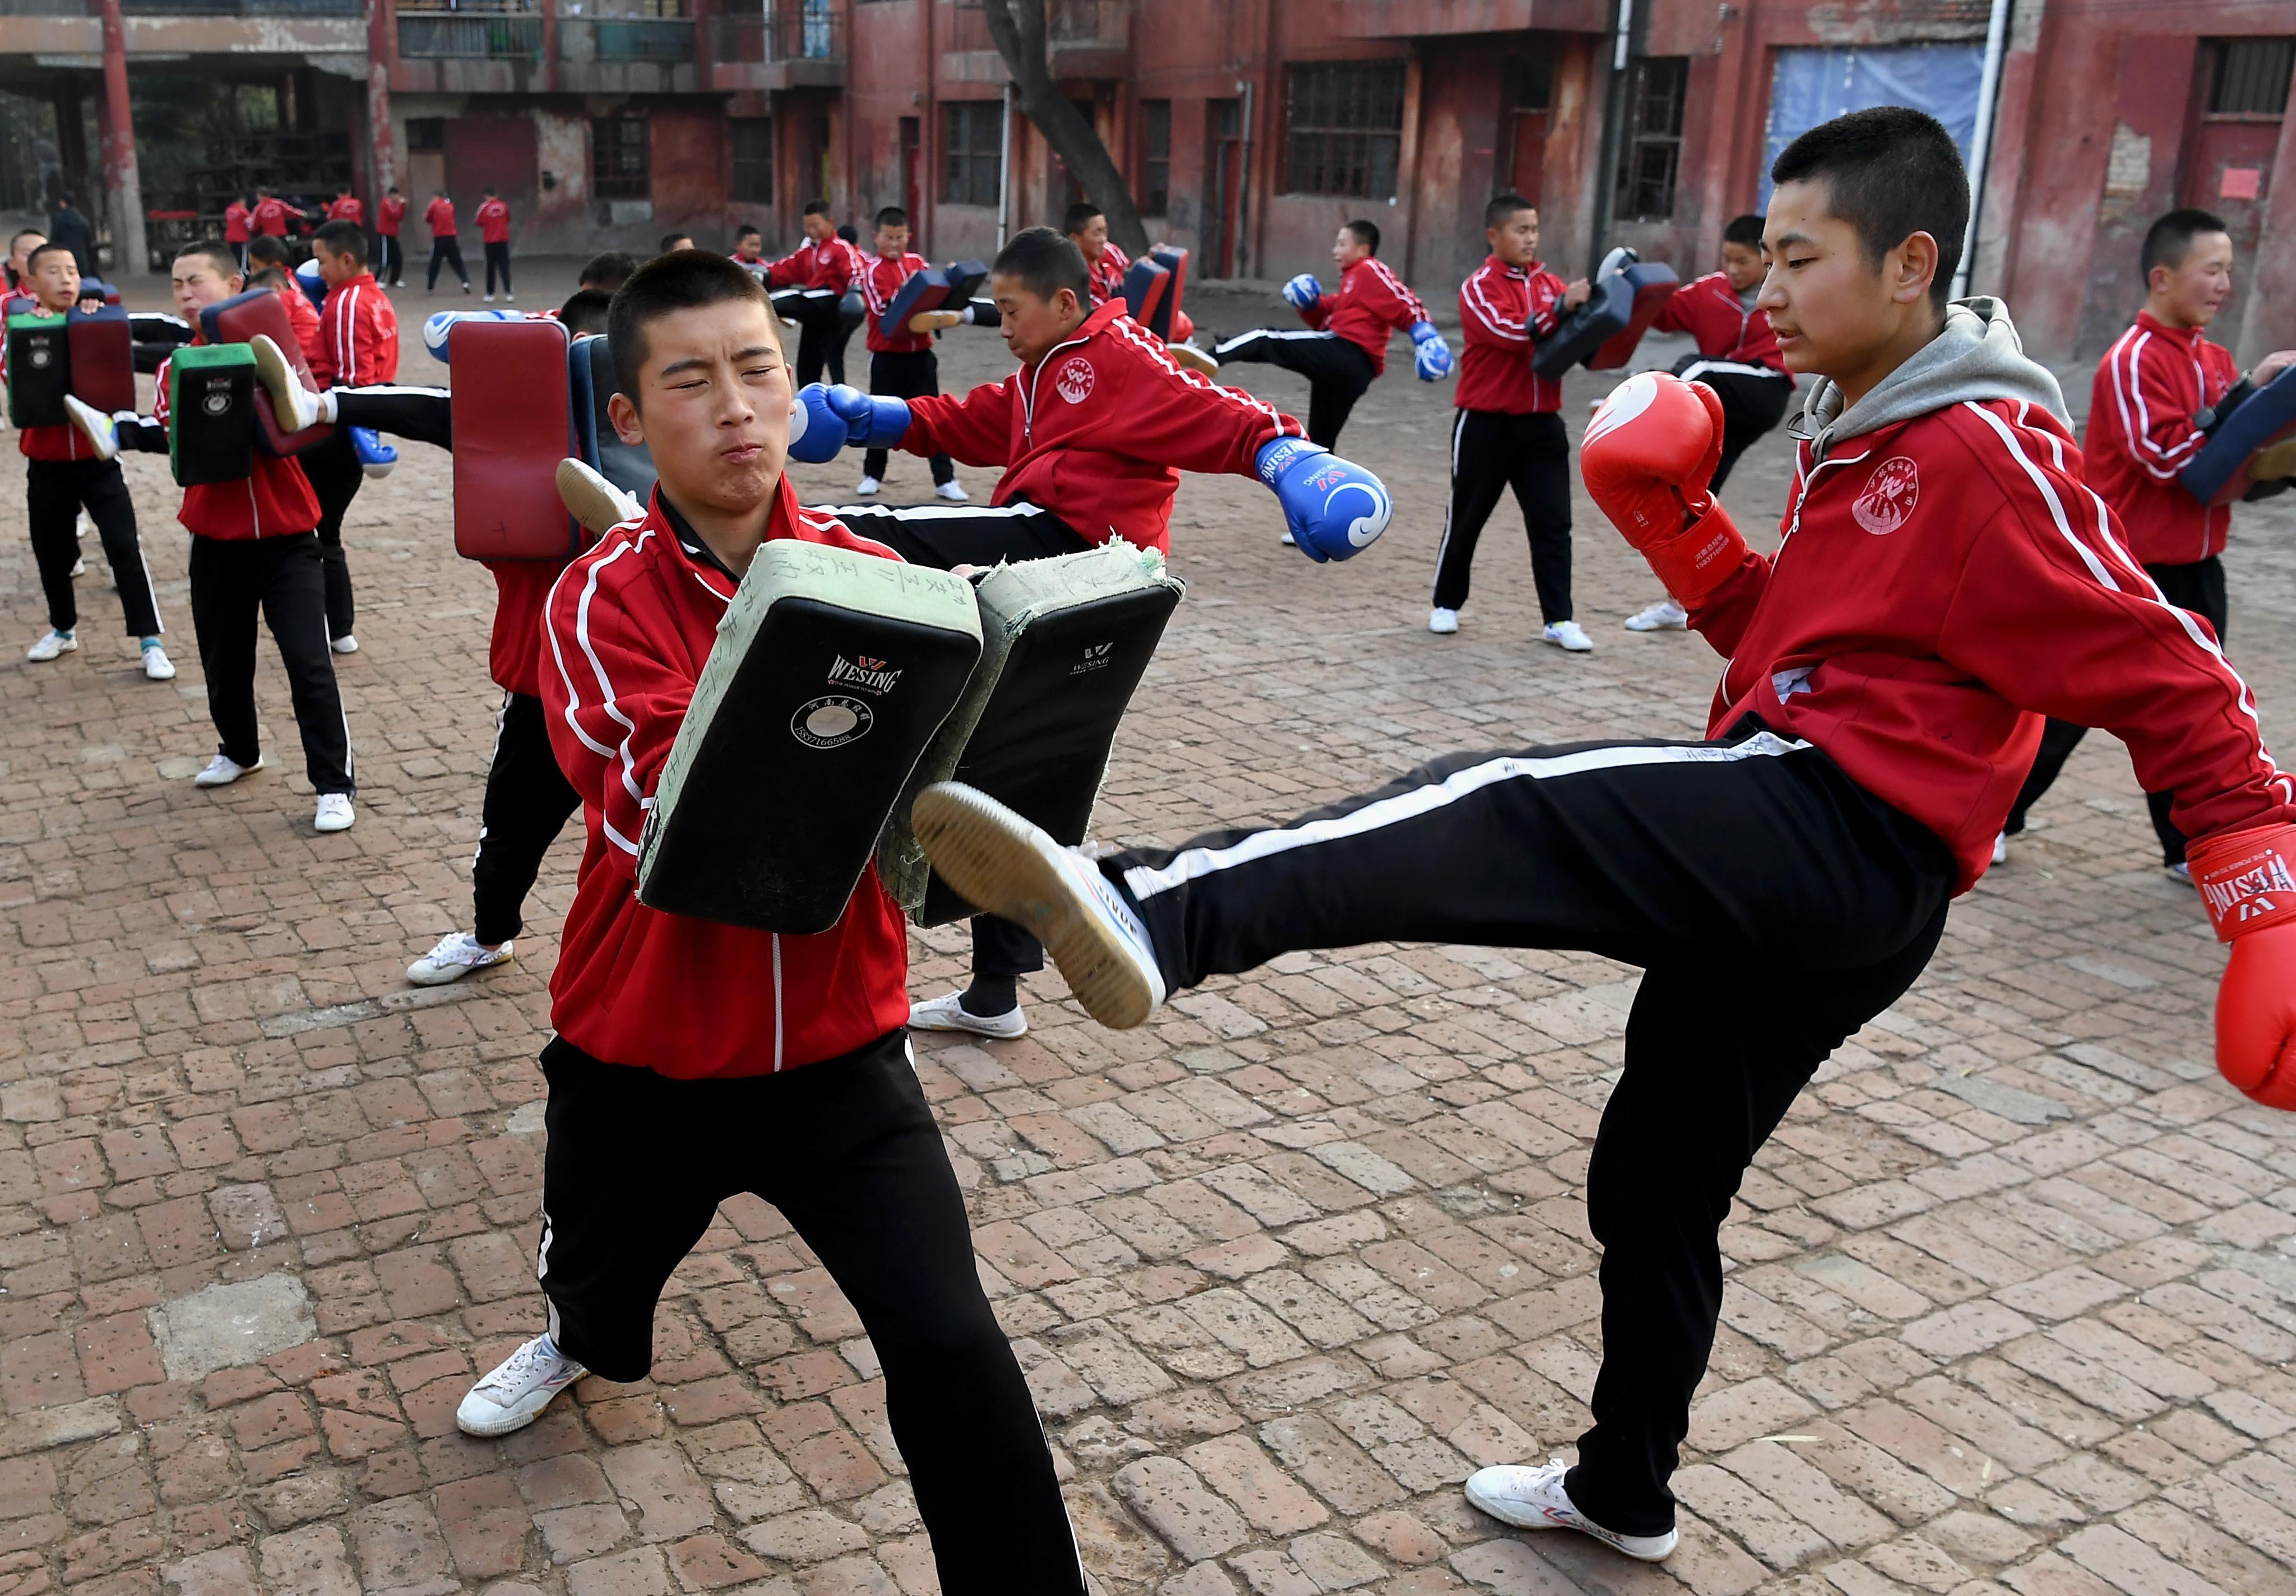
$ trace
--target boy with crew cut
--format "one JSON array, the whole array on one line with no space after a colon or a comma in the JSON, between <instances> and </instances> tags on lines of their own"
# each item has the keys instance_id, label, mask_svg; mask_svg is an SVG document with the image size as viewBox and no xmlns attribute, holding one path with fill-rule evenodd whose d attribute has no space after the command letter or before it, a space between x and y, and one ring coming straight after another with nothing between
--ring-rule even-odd
<instances>
[{"instance_id":1,"label":"boy with crew cut","mask_svg":"<svg viewBox=\"0 0 2296 1596\"><path fill-rule=\"evenodd\" d=\"M660 478L645 517L613 528L568 569L547 598L541 673L551 739L584 810L588 838L552 986L554 1037L541 1056L548 1087L539 1274L549 1326L474 1385L456 1414L461 1428L485 1436L521 1428L586 1369L627 1382L649 1372L654 1308L662 1285L730 1195L750 1191L776 1205L857 1309L884 1373L886 1413L948 1596L1074 1596L1086 1587L1051 1457L1028 1386L980 1287L962 1196L905 1041L906 931L897 906L867 869L835 929L813 936L774 935L647 908L636 896L636 839L736 586L764 542L791 538L893 557L827 515L800 508L783 471L793 396L763 288L725 256L673 254L641 268L614 301L609 331L618 377L612 422L625 442L649 445Z\"/></svg>"},{"instance_id":2,"label":"boy with crew cut","mask_svg":"<svg viewBox=\"0 0 2296 1596\"><path fill-rule=\"evenodd\" d=\"M1070 204L1064 217L1063 230L1080 252L1086 264L1094 305L1123 298L1124 278L1131 262L1124 251L1110 241L1105 216L1100 208L1087 200Z\"/></svg>"},{"instance_id":3,"label":"boy with crew cut","mask_svg":"<svg viewBox=\"0 0 2296 1596\"><path fill-rule=\"evenodd\" d=\"M1782 421L1795 382L1784 364L1767 316L1757 302L1766 270L1761 252L1763 217L1750 214L1733 218L1724 231L1720 268L1682 286L1652 320L1652 331L1686 332L1695 340L1696 350L1676 362L1674 374L1711 388L1721 404L1724 419L1723 449L1710 485L1718 492L1747 447ZM1624 621L1627 629L1641 632L1683 627L1687 622L1682 607L1669 594Z\"/></svg>"},{"instance_id":4,"label":"boy with crew cut","mask_svg":"<svg viewBox=\"0 0 2296 1596\"><path fill-rule=\"evenodd\" d=\"M844 382L841 302L866 268L857 247L839 236L828 202L816 200L807 202L802 215L803 241L789 255L769 265L765 279L778 313L799 326L800 338L795 378L800 388L819 380L825 368L832 384Z\"/></svg>"},{"instance_id":5,"label":"boy with crew cut","mask_svg":"<svg viewBox=\"0 0 2296 1596\"><path fill-rule=\"evenodd\" d=\"M834 512L856 532L891 546L909 561L947 569L1077 552L1116 538L1169 553L1169 519L1182 470L1259 475L1283 503L1292 539L1316 561L1348 558L1383 531L1391 509L1377 478L1302 439L1300 423L1247 393L1213 384L1174 364L1164 344L1132 318L1120 299L1094 306L1085 259L1071 240L1041 226L1019 233L993 261L989 282L1003 339L1021 364L1010 377L964 394L906 401L832 388L824 398L849 422L845 445L929 455L945 453L967 464L1004 468L988 506L849 507ZM967 989L918 1003L910 1012L911 1027L1011 1038L1028 1029L1016 994L1018 977L1042 969L1043 947L1024 929L987 915L973 919L973 979ZM826 460L840 440L808 431L799 457Z\"/></svg>"},{"instance_id":6,"label":"boy with crew cut","mask_svg":"<svg viewBox=\"0 0 2296 1596\"><path fill-rule=\"evenodd\" d=\"M509 208L492 185L482 189L482 201L473 216L481 231L486 284L484 302L491 303L495 296L495 281L499 272L505 303L516 303L512 289L509 229L510 220Z\"/></svg>"},{"instance_id":7,"label":"boy with crew cut","mask_svg":"<svg viewBox=\"0 0 2296 1596\"><path fill-rule=\"evenodd\" d=\"M2096 368L2082 447L2086 478L2127 530L2126 545L2169 602L2204 618L2222 644L2229 611L2221 555L2229 531L2230 505L2207 506L2193 497L2177 479L2216 427L2255 391L2296 361L2296 350L2272 353L2243 376L2227 349L2205 336L2233 290L2234 249L2224 221L2208 211L2185 208L2161 217L2147 232L2140 257L2147 290L2146 303ZM2051 718L2043 733L2038 754L2006 822L1995 862L2005 859L2005 838L2023 831L2030 806L2050 788L2087 727L2073 721ZM2147 808L2168 871L2186 874L2186 839L2171 817L2172 794L2147 788Z\"/></svg>"},{"instance_id":8,"label":"boy with crew cut","mask_svg":"<svg viewBox=\"0 0 2296 1596\"><path fill-rule=\"evenodd\" d=\"M388 384L397 377L399 344L396 308L367 267L367 237L357 224L338 219L324 224L314 235L313 254L327 293L320 310L318 347L308 362L321 389ZM354 593L342 539L343 520L366 475L347 427L298 457L321 506L317 534L326 562L327 615L332 650L340 655L357 651Z\"/></svg>"},{"instance_id":9,"label":"boy with crew cut","mask_svg":"<svg viewBox=\"0 0 2296 1596\"><path fill-rule=\"evenodd\" d=\"M907 213L896 206L881 209L874 220L874 256L867 259L859 284L866 310L865 340L871 354L870 394L906 399L939 395L938 364L931 336L902 328L890 335L879 325L884 313L908 279L928 267L924 258L909 251L910 221ZM970 495L955 480L954 462L946 452L931 456L929 466L937 497L954 503L966 503ZM866 498L880 492L890 455L882 448L866 451L857 494Z\"/></svg>"},{"instance_id":10,"label":"boy with crew cut","mask_svg":"<svg viewBox=\"0 0 2296 1596\"><path fill-rule=\"evenodd\" d=\"M1783 558L1751 551L1707 487L1724 443L1714 391L1656 372L1624 383L1589 426L1580 451L1588 491L1726 659L1704 742L1611 742L1443 758L1388 786L1275 827L1212 833L1175 849L1066 850L970 788L929 787L913 806L919 839L945 880L972 901L1038 929L1086 1009L1109 1025L1138 1025L1171 991L1300 950L1397 940L1587 950L1644 967L1587 1173L1588 1224L1601 1246L1603 1362L1576 1464L1483 1469L1466 1483L1470 1502L1514 1526L1579 1529L1639 1559L1663 1559L1677 1543L1669 1479L1714 1338L1724 1279L1718 1237L1749 1163L1826 1056L1912 986L1937 946L1949 901L1979 878L2047 712L2112 727L2151 785L2174 792L2209 917L2233 948L2218 1003L2218 1061L2234 1084L2265 1101L2296 1108L2296 784L2264 752L2251 698L2200 622L2168 603L2122 550L2111 511L2082 482L2054 379L2024 356L1997 300L1945 303L1968 217L1968 183L1950 133L1922 112L1885 107L1841 117L1799 136L1775 160L1764 240L1771 264L1762 297L1791 368L1816 375Z\"/></svg>"},{"instance_id":11,"label":"boy with crew cut","mask_svg":"<svg viewBox=\"0 0 2296 1596\"><path fill-rule=\"evenodd\" d=\"M425 225L432 239L426 281L426 292L435 292L441 265L451 266L466 296L472 292L471 280L459 250L459 232L455 205L444 189L436 190L423 214Z\"/></svg>"},{"instance_id":12,"label":"boy with crew cut","mask_svg":"<svg viewBox=\"0 0 2296 1596\"><path fill-rule=\"evenodd\" d=\"M1456 633L1479 535L1504 491L1511 487L1524 517L1546 641L1570 651L1589 651L1593 645L1572 616L1569 439L1560 415L1561 385L1540 379L1530 364L1536 342L1553 334L1563 315L1585 301L1590 290L1585 279L1568 284L1538 260L1538 212L1529 201L1511 193L1494 198L1484 212L1490 257L1462 283L1459 299L1464 339L1455 403L1450 498L1439 551L1429 630L1440 635Z\"/></svg>"},{"instance_id":13,"label":"boy with crew cut","mask_svg":"<svg viewBox=\"0 0 2296 1596\"><path fill-rule=\"evenodd\" d=\"M745 225L737 229L734 237L734 246L731 258L762 283L772 265L762 257L762 233L756 226Z\"/></svg>"}]
</instances>

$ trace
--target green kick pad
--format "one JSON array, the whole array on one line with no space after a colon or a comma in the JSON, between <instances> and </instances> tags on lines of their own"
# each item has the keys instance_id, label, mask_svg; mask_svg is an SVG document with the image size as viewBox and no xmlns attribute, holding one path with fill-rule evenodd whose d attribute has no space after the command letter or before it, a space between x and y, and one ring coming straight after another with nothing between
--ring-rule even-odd
<instances>
[{"instance_id":1,"label":"green kick pad","mask_svg":"<svg viewBox=\"0 0 2296 1596\"><path fill-rule=\"evenodd\" d=\"M981 652L981 622L969 583L947 573L814 543L779 539L762 545L723 620L660 779L639 846L639 901L660 910L785 934L816 934L837 924L911 772L964 691Z\"/></svg>"},{"instance_id":2,"label":"green kick pad","mask_svg":"<svg viewBox=\"0 0 2296 1596\"><path fill-rule=\"evenodd\" d=\"M68 319L64 315L37 312L15 312L6 317L9 420L17 428L70 425L62 400L70 391Z\"/></svg>"},{"instance_id":3,"label":"green kick pad","mask_svg":"<svg viewBox=\"0 0 2296 1596\"><path fill-rule=\"evenodd\" d=\"M1083 841L1108 763L1115 733L1185 587L1166 573L1162 554L1117 539L1087 552L996 567L976 582L984 642L981 666L910 779L878 849L879 877L920 925L941 923L973 913L973 907L931 874L908 824L911 801L922 786L941 780L962 781L1000 800L1067 846Z\"/></svg>"},{"instance_id":4,"label":"green kick pad","mask_svg":"<svg viewBox=\"0 0 2296 1596\"><path fill-rule=\"evenodd\" d=\"M256 364L251 348L245 343L184 346L174 351L168 366L168 427L170 464L176 483L185 487L246 480L253 473L258 423L254 405Z\"/></svg>"}]
</instances>

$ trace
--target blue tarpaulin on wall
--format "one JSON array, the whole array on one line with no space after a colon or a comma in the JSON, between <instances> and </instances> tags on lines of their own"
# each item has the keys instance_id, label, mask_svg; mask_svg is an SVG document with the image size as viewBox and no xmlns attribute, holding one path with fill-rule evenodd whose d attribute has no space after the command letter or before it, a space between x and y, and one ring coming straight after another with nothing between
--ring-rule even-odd
<instances>
[{"instance_id":1,"label":"blue tarpaulin on wall","mask_svg":"<svg viewBox=\"0 0 2296 1596\"><path fill-rule=\"evenodd\" d=\"M1981 44L1937 44L1886 47L1792 48L1776 52L1758 209L1766 209L1771 191L1768 168L1792 140L1812 127L1851 110L1885 105L1906 106L1926 111L1946 125L1967 160L1974 133L1984 51Z\"/></svg>"}]
</instances>

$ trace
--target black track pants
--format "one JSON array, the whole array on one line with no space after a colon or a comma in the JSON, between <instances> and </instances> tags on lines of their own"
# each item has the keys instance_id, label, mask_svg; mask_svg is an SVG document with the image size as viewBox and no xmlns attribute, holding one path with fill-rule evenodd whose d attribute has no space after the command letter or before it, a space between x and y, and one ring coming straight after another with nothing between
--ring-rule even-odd
<instances>
[{"instance_id":1,"label":"black track pants","mask_svg":"<svg viewBox=\"0 0 2296 1596\"><path fill-rule=\"evenodd\" d=\"M1328 331L1258 329L1219 342L1211 353L1222 365L1237 362L1271 363L1306 377L1311 384L1308 434L1311 441L1335 450L1337 438L1353 408L1376 375L1371 356L1354 343Z\"/></svg>"},{"instance_id":2,"label":"black track pants","mask_svg":"<svg viewBox=\"0 0 2296 1596\"><path fill-rule=\"evenodd\" d=\"M449 265L467 292L470 285L469 274L460 252L457 235L434 236L427 273L426 291L435 291L441 265Z\"/></svg>"},{"instance_id":3,"label":"black track pants","mask_svg":"<svg viewBox=\"0 0 2296 1596\"><path fill-rule=\"evenodd\" d=\"M1561 417L1554 413L1519 414L1465 410L1456 412L1452 438L1450 496L1432 595L1433 606L1456 610L1469 597L1472 565L1481 529L1505 493L1511 488L1522 513L1543 619L1550 625L1573 618L1571 574L1570 445Z\"/></svg>"},{"instance_id":4,"label":"black track pants","mask_svg":"<svg viewBox=\"0 0 2296 1596\"><path fill-rule=\"evenodd\" d=\"M335 389L333 396L339 426L365 428L449 450L453 448L451 394L448 389L392 385Z\"/></svg>"},{"instance_id":5,"label":"black track pants","mask_svg":"<svg viewBox=\"0 0 2296 1596\"><path fill-rule=\"evenodd\" d=\"M871 356L870 390L873 396L906 399L939 394L937 356L932 350L873 352ZM889 451L871 448L864 454L863 476L882 479L888 466ZM937 485L952 481L955 473L953 460L946 453L930 456L931 478Z\"/></svg>"},{"instance_id":6,"label":"black track pants","mask_svg":"<svg viewBox=\"0 0 2296 1596\"><path fill-rule=\"evenodd\" d=\"M516 936L522 928L522 906L545 856L580 801L558 765L549 741L543 700L512 692L504 697L486 785L479 847L473 865L474 935L479 941L493 946Z\"/></svg>"},{"instance_id":7,"label":"black track pants","mask_svg":"<svg viewBox=\"0 0 2296 1596\"><path fill-rule=\"evenodd\" d=\"M163 630L138 535L132 499L118 461L27 461L28 523L52 629L75 630L78 617L71 569L80 558L77 530L78 513L84 505L94 524L122 605L126 635L138 638L160 635Z\"/></svg>"},{"instance_id":8,"label":"black track pants","mask_svg":"<svg viewBox=\"0 0 2296 1596\"><path fill-rule=\"evenodd\" d=\"M317 500L321 514L316 534L324 562L326 619L331 638L353 634L355 628L355 606L352 583L342 543L342 520L365 479L348 430L340 426L332 435L297 457Z\"/></svg>"},{"instance_id":9,"label":"black track pants","mask_svg":"<svg viewBox=\"0 0 2296 1596\"><path fill-rule=\"evenodd\" d=\"M288 678L293 711L306 757L307 774L317 794L355 791L348 730L333 667L324 613L324 561L315 535L238 540L192 537L188 575L195 633L220 752L243 765L253 765L261 753L254 689L258 612L271 631Z\"/></svg>"},{"instance_id":10,"label":"black track pants","mask_svg":"<svg viewBox=\"0 0 2296 1596\"><path fill-rule=\"evenodd\" d=\"M1793 392L1786 374L1751 364L1693 356L1677 363L1675 374L1709 387L1721 401L1725 420L1722 454L1709 487L1718 492L1747 447L1782 422Z\"/></svg>"}]
</instances>

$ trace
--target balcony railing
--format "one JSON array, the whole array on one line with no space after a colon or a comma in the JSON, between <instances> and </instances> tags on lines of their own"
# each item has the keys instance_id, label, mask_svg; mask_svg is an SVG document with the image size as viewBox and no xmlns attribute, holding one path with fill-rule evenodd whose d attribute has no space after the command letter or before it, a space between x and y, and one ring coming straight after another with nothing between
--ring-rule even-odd
<instances>
[{"instance_id":1,"label":"balcony railing","mask_svg":"<svg viewBox=\"0 0 2296 1596\"><path fill-rule=\"evenodd\" d=\"M123 13L131 16L316 17L358 17L365 14L366 0L121 0Z\"/></svg>"},{"instance_id":2,"label":"balcony railing","mask_svg":"<svg viewBox=\"0 0 2296 1596\"><path fill-rule=\"evenodd\" d=\"M800 0L800 4L775 8L760 14L721 14L715 20L714 60L721 63L768 63L806 61L840 63L847 58L842 14L831 10L824 0Z\"/></svg>"},{"instance_id":3,"label":"balcony railing","mask_svg":"<svg viewBox=\"0 0 2296 1596\"><path fill-rule=\"evenodd\" d=\"M684 64L694 60L694 23L690 17L577 17L561 13L557 28L557 58L570 63L631 63Z\"/></svg>"},{"instance_id":4,"label":"balcony railing","mask_svg":"<svg viewBox=\"0 0 2296 1596\"><path fill-rule=\"evenodd\" d=\"M536 15L514 13L485 14L403 12L398 18L398 53L403 59L467 59L539 61L541 53L541 19Z\"/></svg>"}]
</instances>

